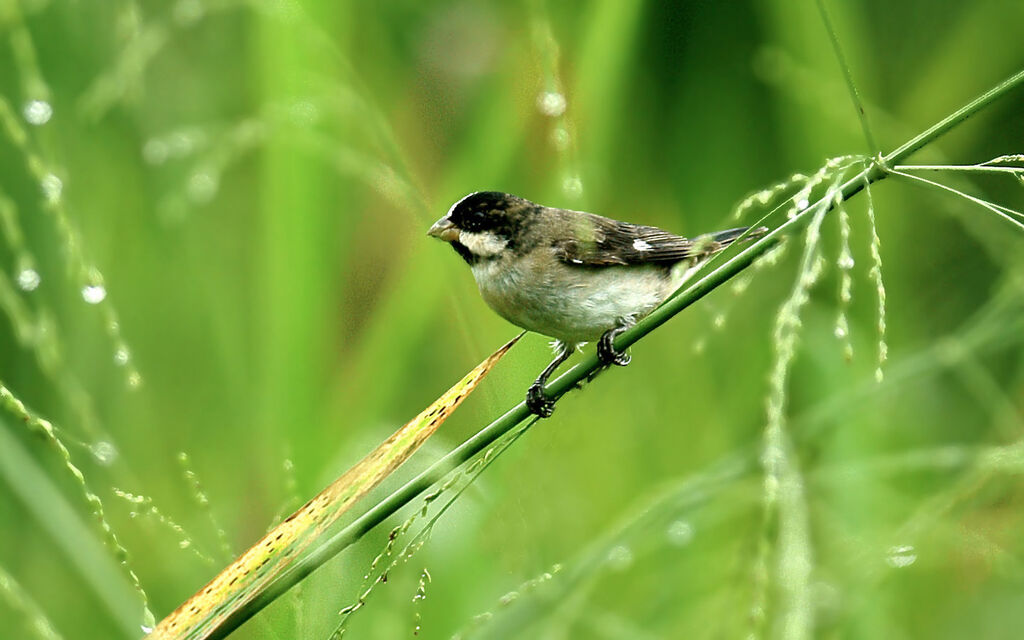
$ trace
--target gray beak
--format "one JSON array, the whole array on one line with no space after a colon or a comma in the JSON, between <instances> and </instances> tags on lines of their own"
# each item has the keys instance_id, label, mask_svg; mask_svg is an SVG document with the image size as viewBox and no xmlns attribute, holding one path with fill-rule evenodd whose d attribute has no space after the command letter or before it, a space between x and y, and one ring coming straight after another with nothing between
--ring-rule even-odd
<instances>
[{"instance_id":1,"label":"gray beak","mask_svg":"<svg viewBox=\"0 0 1024 640\"><path fill-rule=\"evenodd\" d=\"M435 222L428 232L428 235L442 240L446 242L452 242L458 240L459 236L459 231L447 216Z\"/></svg>"}]
</instances>

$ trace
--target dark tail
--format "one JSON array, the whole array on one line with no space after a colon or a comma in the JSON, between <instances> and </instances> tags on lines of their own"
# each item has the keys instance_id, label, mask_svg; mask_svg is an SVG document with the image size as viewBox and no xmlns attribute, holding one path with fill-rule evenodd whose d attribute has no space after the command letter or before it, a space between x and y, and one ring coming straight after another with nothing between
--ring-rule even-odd
<instances>
[{"instance_id":1,"label":"dark tail","mask_svg":"<svg viewBox=\"0 0 1024 640\"><path fill-rule=\"evenodd\" d=\"M768 228L763 226L753 229L747 227L742 227L711 233L711 240L719 244L723 247L727 246L737 239L750 229L750 233L743 240L751 240L759 238L763 236L768 232Z\"/></svg>"},{"instance_id":2,"label":"dark tail","mask_svg":"<svg viewBox=\"0 0 1024 640\"><path fill-rule=\"evenodd\" d=\"M730 245L748 231L747 235L743 237L743 241L753 240L761 237L768 233L769 229L763 226L758 228L742 227L711 233L704 237L710 241L710 254L719 251Z\"/></svg>"}]
</instances>

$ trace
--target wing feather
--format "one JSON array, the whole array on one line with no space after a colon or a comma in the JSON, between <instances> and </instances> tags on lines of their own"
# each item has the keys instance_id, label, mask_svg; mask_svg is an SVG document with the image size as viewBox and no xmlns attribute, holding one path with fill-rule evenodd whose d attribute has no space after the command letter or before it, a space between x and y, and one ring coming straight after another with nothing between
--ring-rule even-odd
<instances>
[{"instance_id":1,"label":"wing feather","mask_svg":"<svg viewBox=\"0 0 1024 640\"><path fill-rule=\"evenodd\" d=\"M747 226L706 234L690 239L676 235L655 227L632 224L584 212L574 212L574 216L566 221L575 227L567 238L556 241L553 245L556 256L564 262L577 265L594 266L657 264L668 266L687 259L703 259L720 251L747 232ZM767 233L767 228L761 227L752 230L746 235L746 239L754 239Z\"/></svg>"},{"instance_id":2,"label":"wing feather","mask_svg":"<svg viewBox=\"0 0 1024 640\"><path fill-rule=\"evenodd\" d=\"M592 266L639 264L672 264L693 256L695 244L692 240L675 235L655 227L632 224L590 214L579 213L571 223L577 227L569 237L558 241L554 246L557 257L565 263Z\"/></svg>"}]
</instances>

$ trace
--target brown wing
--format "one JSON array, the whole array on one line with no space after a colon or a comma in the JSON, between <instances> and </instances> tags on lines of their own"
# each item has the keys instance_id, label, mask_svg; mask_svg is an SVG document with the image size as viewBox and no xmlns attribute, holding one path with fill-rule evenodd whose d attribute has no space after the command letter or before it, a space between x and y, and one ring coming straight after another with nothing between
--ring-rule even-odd
<instances>
[{"instance_id":1,"label":"brown wing","mask_svg":"<svg viewBox=\"0 0 1024 640\"><path fill-rule=\"evenodd\" d=\"M565 222L574 227L569 237L556 243L554 247L557 256L566 263L593 266L620 265L650 263L673 264L691 256L692 241L654 227L631 224L591 214L579 213Z\"/></svg>"},{"instance_id":2,"label":"brown wing","mask_svg":"<svg viewBox=\"0 0 1024 640\"><path fill-rule=\"evenodd\" d=\"M587 213L578 213L565 223L575 226L570 238L556 242L554 246L557 257L566 263L593 266L640 264L657 264L670 265L689 258L709 256L722 250L746 231L744 227L703 235L693 239L684 238L655 227L631 224ZM760 228L751 232L746 238L751 239L763 235L768 229Z\"/></svg>"}]
</instances>

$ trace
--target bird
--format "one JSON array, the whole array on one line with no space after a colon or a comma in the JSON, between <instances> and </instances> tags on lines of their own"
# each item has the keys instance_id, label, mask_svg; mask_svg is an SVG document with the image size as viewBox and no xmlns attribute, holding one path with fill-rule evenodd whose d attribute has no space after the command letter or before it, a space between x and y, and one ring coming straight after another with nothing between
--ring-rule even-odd
<instances>
[{"instance_id":1,"label":"bird","mask_svg":"<svg viewBox=\"0 0 1024 640\"><path fill-rule=\"evenodd\" d=\"M554 400L544 394L543 387L554 371L585 343L597 340L598 357L605 366L629 364L629 355L614 348L613 339L659 306L687 280L703 262L738 239L754 239L767 233L767 228L739 227L687 239L655 227L629 223L586 212L544 206L513 194L483 190L462 197L428 230L428 235L449 243L470 268L484 302L506 320L523 329L552 338L555 357L527 390L526 404L531 413L546 418L553 414Z\"/></svg>"}]
</instances>

